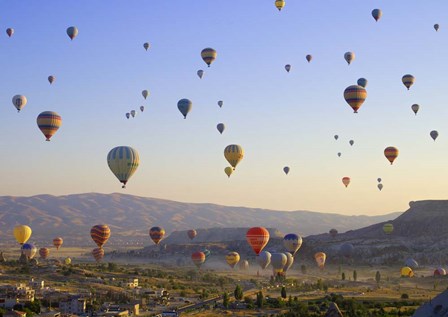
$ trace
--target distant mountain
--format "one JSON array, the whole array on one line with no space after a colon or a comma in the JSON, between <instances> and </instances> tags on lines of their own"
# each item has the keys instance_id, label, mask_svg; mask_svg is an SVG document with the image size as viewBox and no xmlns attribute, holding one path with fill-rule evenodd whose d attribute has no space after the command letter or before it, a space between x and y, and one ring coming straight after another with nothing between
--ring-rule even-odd
<instances>
[{"instance_id":1,"label":"distant mountain","mask_svg":"<svg viewBox=\"0 0 448 317\"><path fill-rule=\"evenodd\" d=\"M56 236L62 236L67 245L91 245L89 233L91 226L100 223L106 223L111 227L112 235L108 245L113 245L125 243L136 245L149 242L148 229L152 226L163 226L169 234L177 230L185 230L193 228L232 228L258 226L263 226L277 229L284 233L297 232L304 236L317 233L327 232L331 228L336 228L340 232L363 227L383 221L395 219L401 213L393 213L381 216L348 216L335 214L304 211L295 211L291 212L241 207L230 207L211 204L185 203L115 193L111 194L90 193L62 196L41 195L29 197L16 197L6 196L0 197L0 235L3 241L12 241L12 229L15 224L29 224L33 230L32 241L36 241L42 244L46 243Z\"/></svg>"}]
</instances>

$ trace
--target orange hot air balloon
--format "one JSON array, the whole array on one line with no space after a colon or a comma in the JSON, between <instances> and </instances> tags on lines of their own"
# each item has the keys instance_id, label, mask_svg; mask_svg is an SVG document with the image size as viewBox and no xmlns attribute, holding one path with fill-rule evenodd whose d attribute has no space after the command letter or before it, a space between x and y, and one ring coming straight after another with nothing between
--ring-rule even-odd
<instances>
[{"instance_id":1,"label":"orange hot air balloon","mask_svg":"<svg viewBox=\"0 0 448 317\"><path fill-rule=\"evenodd\" d=\"M247 231L246 236L247 241L257 255L262 251L269 241L270 236L269 232L266 228L262 227L252 227Z\"/></svg>"},{"instance_id":2,"label":"orange hot air balloon","mask_svg":"<svg viewBox=\"0 0 448 317\"><path fill-rule=\"evenodd\" d=\"M391 147L387 147L384 151L384 154L385 156L391 164L392 165L395 159L398 157L399 151L396 147L390 146Z\"/></svg>"},{"instance_id":3,"label":"orange hot air balloon","mask_svg":"<svg viewBox=\"0 0 448 317\"><path fill-rule=\"evenodd\" d=\"M317 264L319 268L319 269L323 270L325 265L326 258L326 254L322 252L317 252L314 256Z\"/></svg>"},{"instance_id":4,"label":"orange hot air balloon","mask_svg":"<svg viewBox=\"0 0 448 317\"><path fill-rule=\"evenodd\" d=\"M47 259L50 253L50 250L47 248L40 248L39 250L39 254L42 259Z\"/></svg>"},{"instance_id":5,"label":"orange hot air balloon","mask_svg":"<svg viewBox=\"0 0 448 317\"><path fill-rule=\"evenodd\" d=\"M199 270L201 266L204 262L205 262L206 258L205 254L202 252L194 252L191 257L191 258L193 262L196 266Z\"/></svg>"},{"instance_id":6,"label":"orange hot air balloon","mask_svg":"<svg viewBox=\"0 0 448 317\"><path fill-rule=\"evenodd\" d=\"M109 238L111 233L110 228L106 225L96 225L91 228L91 229L90 233L93 240L98 246L100 249L107 242Z\"/></svg>"},{"instance_id":7,"label":"orange hot air balloon","mask_svg":"<svg viewBox=\"0 0 448 317\"><path fill-rule=\"evenodd\" d=\"M151 238L156 245L158 245L163 238L165 234L165 230L161 227L152 227L149 232L149 234Z\"/></svg>"},{"instance_id":8,"label":"orange hot air balloon","mask_svg":"<svg viewBox=\"0 0 448 317\"><path fill-rule=\"evenodd\" d=\"M53 244L56 248L57 250L61 247L63 243L63 239L60 237L55 238L53 240Z\"/></svg>"},{"instance_id":9,"label":"orange hot air balloon","mask_svg":"<svg viewBox=\"0 0 448 317\"><path fill-rule=\"evenodd\" d=\"M345 100L354 111L354 113L358 113L359 108L360 108L366 99L367 97L367 92L365 88L361 86L357 85L354 85L347 87L344 92L344 98Z\"/></svg>"},{"instance_id":10,"label":"orange hot air balloon","mask_svg":"<svg viewBox=\"0 0 448 317\"><path fill-rule=\"evenodd\" d=\"M105 254L104 249L100 248L96 248L92 250L92 254L96 261L96 262L100 262L103 258Z\"/></svg>"},{"instance_id":11,"label":"orange hot air balloon","mask_svg":"<svg viewBox=\"0 0 448 317\"><path fill-rule=\"evenodd\" d=\"M188 237L192 240L197 236L197 231L193 229L189 230L188 229L187 235L188 233Z\"/></svg>"},{"instance_id":12,"label":"orange hot air balloon","mask_svg":"<svg viewBox=\"0 0 448 317\"><path fill-rule=\"evenodd\" d=\"M343 177L342 179L342 183L346 186L344 187L348 187L348 186L350 183L350 177Z\"/></svg>"}]
</instances>

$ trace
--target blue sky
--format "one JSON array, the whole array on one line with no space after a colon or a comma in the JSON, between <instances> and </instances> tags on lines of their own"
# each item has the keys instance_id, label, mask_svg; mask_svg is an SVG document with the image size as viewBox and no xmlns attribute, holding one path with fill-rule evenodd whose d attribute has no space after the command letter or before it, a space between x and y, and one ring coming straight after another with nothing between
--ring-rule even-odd
<instances>
[{"instance_id":1,"label":"blue sky","mask_svg":"<svg viewBox=\"0 0 448 317\"><path fill-rule=\"evenodd\" d=\"M352 214L376 214L406 209L410 200L446 198L447 174L446 108L445 77L446 72L448 4L444 1L432 1L430 5L417 1L288 1L280 13L271 1L118 1L11 1L0 3L0 29L15 28L15 34L9 39L2 30L0 45L2 90L0 94L2 165L3 180L0 184L1 195L66 194L88 192L116 192L194 202L208 202L288 210L304 209ZM130 145L140 152L141 165L124 192L106 165L108 150L118 145ZM360 77L368 78L368 97L358 114L354 115L342 96L345 89ZM46 110L56 111L63 117L62 127L50 142L45 142L35 123L37 115ZM230 143L242 144L247 154L230 179L222 172L226 164L223 148ZM218 59L208 69L199 56L204 47L214 47L218 52ZM183 97L193 101L193 109L185 121L177 109L177 101ZM384 147L397 146L401 152L394 166L390 166L383 155ZM24 94L29 102L19 115L10 100L15 94ZM412 73L417 79L410 92L401 84L401 76ZM66 28L73 25L79 28L79 36L72 42L65 33ZM145 112L127 121L124 113L145 105ZM348 67L343 58L345 51L355 51L356 60ZM370 15L373 8L381 8L384 16L377 24ZM420 113L416 117L409 108L414 102L421 105ZM439 130L439 138L435 143L429 138L429 131ZM340 181L346 175L353 179L346 190ZM218 122L227 124L222 136L215 129ZM376 187L378 176L383 179L384 189L380 193ZM148 89L151 95L145 102L141 95L142 89ZM206 70L202 81L195 75L198 69ZM49 75L57 76L51 87L46 80ZM292 171L286 177L281 169L289 165ZM284 64L292 64L291 73L285 73ZM313 61L307 64L305 54L313 54ZM152 44L148 52L143 49L144 41ZM434 23L440 23L439 33L433 30ZM217 100L224 100L223 109L217 106ZM352 148L348 143L351 138L356 142ZM338 142L333 139L334 133L340 136Z\"/></svg>"}]
</instances>

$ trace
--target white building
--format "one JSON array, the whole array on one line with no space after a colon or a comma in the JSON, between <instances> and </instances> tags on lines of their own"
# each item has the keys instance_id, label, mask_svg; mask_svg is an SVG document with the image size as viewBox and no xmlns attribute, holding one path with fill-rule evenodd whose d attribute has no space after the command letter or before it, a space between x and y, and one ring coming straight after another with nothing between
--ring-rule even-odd
<instances>
[{"instance_id":1,"label":"white building","mask_svg":"<svg viewBox=\"0 0 448 317\"><path fill-rule=\"evenodd\" d=\"M31 278L28 285L29 285L29 287L35 290L40 290L44 288L45 286L44 280L37 280L33 278Z\"/></svg>"},{"instance_id":2,"label":"white building","mask_svg":"<svg viewBox=\"0 0 448 317\"><path fill-rule=\"evenodd\" d=\"M59 309L62 314L69 314L80 315L85 313L86 311L86 300L81 298L73 298L68 300L59 302Z\"/></svg>"}]
</instances>

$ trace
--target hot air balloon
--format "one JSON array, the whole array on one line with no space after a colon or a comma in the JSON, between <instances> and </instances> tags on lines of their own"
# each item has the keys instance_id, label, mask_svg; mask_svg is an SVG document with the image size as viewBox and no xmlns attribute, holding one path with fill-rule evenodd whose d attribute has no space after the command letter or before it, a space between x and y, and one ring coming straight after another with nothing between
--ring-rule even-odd
<instances>
[{"instance_id":1,"label":"hot air balloon","mask_svg":"<svg viewBox=\"0 0 448 317\"><path fill-rule=\"evenodd\" d=\"M67 28L66 32L70 39L73 40L78 34L78 29L74 26L70 26L72 27Z\"/></svg>"},{"instance_id":2,"label":"hot air balloon","mask_svg":"<svg viewBox=\"0 0 448 317\"><path fill-rule=\"evenodd\" d=\"M375 9L371 12L373 19L374 17L375 21L378 21L381 17L382 15L382 11L379 9Z\"/></svg>"},{"instance_id":3,"label":"hot air balloon","mask_svg":"<svg viewBox=\"0 0 448 317\"><path fill-rule=\"evenodd\" d=\"M439 24L434 24L434 28L436 31L436 33L439 29Z\"/></svg>"},{"instance_id":4,"label":"hot air balloon","mask_svg":"<svg viewBox=\"0 0 448 317\"><path fill-rule=\"evenodd\" d=\"M146 51L150 48L150 44L147 42L146 41L143 45L143 46Z\"/></svg>"},{"instance_id":5,"label":"hot air balloon","mask_svg":"<svg viewBox=\"0 0 448 317\"><path fill-rule=\"evenodd\" d=\"M419 266L417 261L411 258L408 258L405 262L405 266L407 266L413 269L415 269L419 267Z\"/></svg>"},{"instance_id":6,"label":"hot air balloon","mask_svg":"<svg viewBox=\"0 0 448 317\"><path fill-rule=\"evenodd\" d=\"M217 51L212 48L206 48L201 51L201 56L205 63L210 67L211 63L215 60L217 56Z\"/></svg>"},{"instance_id":7,"label":"hot air balloon","mask_svg":"<svg viewBox=\"0 0 448 317\"><path fill-rule=\"evenodd\" d=\"M144 99L148 99L147 98L149 95L150 94L148 90L143 90L142 93L142 97L143 95Z\"/></svg>"},{"instance_id":8,"label":"hot air balloon","mask_svg":"<svg viewBox=\"0 0 448 317\"><path fill-rule=\"evenodd\" d=\"M55 76L51 75L49 77L48 75L48 80L50 84L51 85L55 80Z\"/></svg>"},{"instance_id":9,"label":"hot air balloon","mask_svg":"<svg viewBox=\"0 0 448 317\"><path fill-rule=\"evenodd\" d=\"M334 135L334 139L337 140L338 140L339 136L338 135Z\"/></svg>"},{"instance_id":10,"label":"hot air balloon","mask_svg":"<svg viewBox=\"0 0 448 317\"><path fill-rule=\"evenodd\" d=\"M344 58L348 64L349 66L351 63L355 58L355 54L352 52L347 52L344 54Z\"/></svg>"},{"instance_id":11,"label":"hot air balloon","mask_svg":"<svg viewBox=\"0 0 448 317\"><path fill-rule=\"evenodd\" d=\"M130 117L130 113L127 113L125 114L127 119L131 118Z\"/></svg>"},{"instance_id":12,"label":"hot air balloon","mask_svg":"<svg viewBox=\"0 0 448 317\"><path fill-rule=\"evenodd\" d=\"M225 174L230 178L230 177L234 170L232 167L226 167L224 170Z\"/></svg>"},{"instance_id":13,"label":"hot air balloon","mask_svg":"<svg viewBox=\"0 0 448 317\"><path fill-rule=\"evenodd\" d=\"M198 69L197 74L200 79L202 79L204 72L203 70L199 70Z\"/></svg>"},{"instance_id":14,"label":"hot air balloon","mask_svg":"<svg viewBox=\"0 0 448 317\"><path fill-rule=\"evenodd\" d=\"M136 111L135 110L131 110L130 113L133 118L135 117L136 113Z\"/></svg>"},{"instance_id":15,"label":"hot air balloon","mask_svg":"<svg viewBox=\"0 0 448 317\"><path fill-rule=\"evenodd\" d=\"M434 271L433 276L445 276L446 274L446 270L440 267L438 268Z\"/></svg>"},{"instance_id":16,"label":"hot air balloon","mask_svg":"<svg viewBox=\"0 0 448 317\"><path fill-rule=\"evenodd\" d=\"M107 160L108 165L112 172L118 179L123 185L122 188L125 188L128 181L136 171L139 165L139 156L138 152L134 149L128 146L119 146L114 148L108 153Z\"/></svg>"},{"instance_id":17,"label":"hot air balloon","mask_svg":"<svg viewBox=\"0 0 448 317\"><path fill-rule=\"evenodd\" d=\"M262 269L265 269L270 264L271 260L271 253L270 253L266 251L262 251L256 256L256 260Z\"/></svg>"},{"instance_id":18,"label":"hot air balloon","mask_svg":"<svg viewBox=\"0 0 448 317\"><path fill-rule=\"evenodd\" d=\"M413 277L414 275L413 270L409 267L402 267L400 271L401 278L402 277Z\"/></svg>"},{"instance_id":19,"label":"hot air balloon","mask_svg":"<svg viewBox=\"0 0 448 317\"><path fill-rule=\"evenodd\" d=\"M286 234L283 239L283 244L286 250L294 255L300 248L302 244L302 239L299 235L292 233L288 233L290 234Z\"/></svg>"},{"instance_id":20,"label":"hot air balloon","mask_svg":"<svg viewBox=\"0 0 448 317\"><path fill-rule=\"evenodd\" d=\"M286 254L282 253L273 253L271 256L271 262L273 269L274 275L276 275L279 273L283 272L283 268L284 268L288 260Z\"/></svg>"},{"instance_id":21,"label":"hot air balloon","mask_svg":"<svg viewBox=\"0 0 448 317\"><path fill-rule=\"evenodd\" d=\"M286 254L287 259L286 263L283 268L283 272L285 272L286 273L291 266L292 266L294 262L294 258L292 254L289 252L284 252L285 256Z\"/></svg>"},{"instance_id":22,"label":"hot air balloon","mask_svg":"<svg viewBox=\"0 0 448 317\"><path fill-rule=\"evenodd\" d=\"M378 188L381 192L383 188L383 183L382 185L381 183L377 185Z\"/></svg>"},{"instance_id":23,"label":"hot air balloon","mask_svg":"<svg viewBox=\"0 0 448 317\"><path fill-rule=\"evenodd\" d=\"M66 257L64 260L64 264L66 265L70 265L72 262L71 258L70 257Z\"/></svg>"},{"instance_id":24,"label":"hot air balloon","mask_svg":"<svg viewBox=\"0 0 448 317\"><path fill-rule=\"evenodd\" d=\"M345 100L354 111L354 113L357 113L359 109L362 105L366 99L367 95L367 92L364 87L357 85L353 85L348 87L347 87L344 92L344 96Z\"/></svg>"},{"instance_id":25,"label":"hot air balloon","mask_svg":"<svg viewBox=\"0 0 448 317\"><path fill-rule=\"evenodd\" d=\"M143 112L144 110L144 106L140 106L140 111Z\"/></svg>"},{"instance_id":26,"label":"hot air balloon","mask_svg":"<svg viewBox=\"0 0 448 317\"><path fill-rule=\"evenodd\" d=\"M348 243L344 243L340 248L340 254L343 256L347 258L350 258L352 255L354 250L354 246L352 244Z\"/></svg>"},{"instance_id":27,"label":"hot air balloon","mask_svg":"<svg viewBox=\"0 0 448 317\"><path fill-rule=\"evenodd\" d=\"M13 234L17 242L22 245L28 241L31 236L32 232L31 228L29 226L25 225L17 225L19 226L15 226L13 230Z\"/></svg>"},{"instance_id":28,"label":"hot air balloon","mask_svg":"<svg viewBox=\"0 0 448 317\"><path fill-rule=\"evenodd\" d=\"M103 246L108 240L110 236L111 232L110 228L107 225L103 224L99 224L101 225L96 225L91 228L90 233L92 240L96 243L99 248L102 248Z\"/></svg>"},{"instance_id":29,"label":"hot air balloon","mask_svg":"<svg viewBox=\"0 0 448 317\"><path fill-rule=\"evenodd\" d=\"M342 179L342 183L346 186L344 187L348 187L348 186L350 183L350 177L343 177Z\"/></svg>"},{"instance_id":30,"label":"hot air balloon","mask_svg":"<svg viewBox=\"0 0 448 317\"><path fill-rule=\"evenodd\" d=\"M290 64L286 64L285 66L285 70L289 73L291 68L291 65Z\"/></svg>"},{"instance_id":31,"label":"hot air balloon","mask_svg":"<svg viewBox=\"0 0 448 317\"><path fill-rule=\"evenodd\" d=\"M403 76L402 79L403 84L405 85L408 90L409 90L412 85L413 85L415 81L415 77L409 74L407 74Z\"/></svg>"},{"instance_id":32,"label":"hot air balloon","mask_svg":"<svg viewBox=\"0 0 448 317\"><path fill-rule=\"evenodd\" d=\"M243 158L244 156L244 152L243 148L239 145L232 144L227 146L224 150L224 155L226 159L230 164L233 167L234 171L236 167Z\"/></svg>"},{"instance_id":33,"label":"hot air balloon","mask_svg":"<svg viewBox=\"0 0 448 317\"><path fill-rule=\"evenodd\" d=\"M395 159L398 157L399 151L396 147L390 146L391 147L387 147L384 151L384 154L385 156L391 164L392 165Z\"/></svg>"},{"instance_id":34,"label":"hot air balloon","mask_svg":"<svg viewBox=\"0 0 448 317\"><path fill-rule=\"evenodd\" d=\"M413 104L411 107L412 110L415 114L416 115L419 110L419 105L417 104Z\"/></svg>"},{"instance_id":35,"label":"hot air balloon","mask_svg":"<svg viewBox=\"0 0 448 317\"><path fill-rule=\"evenodd\" d=\"M246 238L248 243L252 248L256 255L260 255L259 254L267 244L269 242L269 238L270 238L269 232L266 228L262 227L253 227L248 230L246 234Z\"/></svg>"},{"instance_id":36,"label":"hot air balloon","mask_svg":"<svg viewBox=\"0 0 448 317\"><path fill-rule=\"evenodd\" d=\"M285 1L283 0L275 0L275 5L278 10L281 11L282 9L285 5Z\"/></svg>"},{"instance_id":37,"label":"hot air balloon","mask_svg":"<svg viewBox=\"0 0 448 317\"><path fill-rule=\"evenodd\" d=\"M97 261L95 262L100 262L103 258L105 253L104 250L105 249L100 248L96 248L92 250L92 254L94 258Z\"/></svg>"},{"instance_id":38,"label":"hot air balloon","mask_svg":"<svg viewBox=\"0 0 448 317\"><path fill-rule=\"evenodd\" d=\"M24 255L29 259L33 259L35 255L37 252L37 248L32 244L30 244L26 243L22 245L21 250Z\"/></svg>"},{"instance_id":39,"label":"hot air balloon","mask_svg":"<svg viewBox=\"0 0 448 317\"><path fill-rule=\"evenodd\" d=\"M238 268L240 269L238 270L245 271L249 269L249 262L246 260L242 260L244 261L239 262Z\"/></svg>"},{"instance_id":40,"label":"hot air balloon","mask_svg":"<svg viewBox=\"0 0 448 317\"><path fill-rule=\"evenodd\" d=\"M366 88L366 87L368 83L367 79L363 78L359 78L357 81L357 85L362 86L360 87Z\"/></svg>"},{"instance_id":41,"label":"hot air balloon","mask_svg":"<svg viewBox=\"0 0 448 317\"><path fill-rule=\"evenodd\" d=\"M165 234L165 230L161 227L159 227L155 226L157 227L153 227L149 230L149 234L151 238L156 245L158 245L163 238Z\"/></svg>"},{"instance_id":42,"label":"hot air balloon","mask_svg":"<svg viewBox=\"0 0 448 317\"><path fill-rule=\"evenodd\" d=\"M382 179L381 178L377 178L378 183L381 183L382 181Z\"/></svg>"},{"instance_id":43,"label":"hot air balloon","mask_svg":"<svg viewBox=\"0 0 448 317\"><path fill-rule=\"evenodd\" d=\"M62 119L60 115L55 112L51 111L47 111L40 113L37 118L37 124L39 128L46 138L46 141L50 141L50 139L57 131L60 127L62 123Z\"/></svg>"},{"instance_id":44,"label":"hot air balloon","mask_svg":"<svg viewBox=\"0 0 448 317\"><path fill-rule=\"evenodd\" d=\"M217 129L220 133L221 135L225 129L225 125L223 123L219 123L217 126Z\"/></svg>"},{"instance_id":45,"label":"hot air balloon","mask_svg":"<svg viewBox=\"0 0 448 317\"><path fill-rule=\"evenodd\" d=\"M211 251L206 248L205 248L201 251L203 252L205 256L205 260L206 260L210 257L211 253Z\"/></svg>"},{"instance_id":46,"label":"hot air balloon","mask_svg":"<svg viewBox=\"0 0 448 317\"><path fill-rule=\"evenodd\" d=\"M354 144L354 140L350 140L349 143L352 147Z\"/></svg>"},{"instance_id":47,"label":"hot air balloon","mask_svg":"<svg viewBox=\"0 0 448 317\"><path fill-rule=\"evenodd\" d=\"M218 100L218 105L221 109L223 105L223 101L221 100L219 102Z\"/></svg>"},{"instance_id":48,"label":"hot air balloon","mask_svg":"<svg viewBox=\"0 0 448 317\"><path fill-rule=\"evenodd\" d=\"M341 157L342 153L340 152L337 153L338 157Z\"/></svg>"},{"instance_id":49,"label":"hot air balloon","mask_svg":"<svg viewBox=\"0 0 448 317\"><path fill-rule=\"evenodd\" d=\"M330 230L329 233L333 238L337 236L338 232L338 230L337 230L333 228L333 229Z\"/></svg>"},{"instance_id":50,"label":"hot air balloon","mask_svg":"<svg viewBox=\"0 0 448 317\"><path fill-rule=\"evenodd\" d=\"M40 248L39 250L39 254L42 259L47 259L50 253L50 250L47 248Z\"/></svg>"},{"instance_id":51,"label":"hot air balloon","mask_svg":"<svg viewBox=\"0 0 448 317\"><path fill-rule=\"evenodd\" d=\"M325 265L326 258L326 254L323 252L319 252L315 253L314 257L316 261L317 265L319 268L319 269L323 270Z\"/></svg>"},{"instance_id":52,"label":"hot air balloon","mask_svg":"<svg viewBox=\"0 0 448 317\"><path fill-rule=\"evenodd\" d=\"M58 251L61 246L62 246L63 242L63 239L60 237L55 238L53 240L53 244L56 248Z\"/></svg>"},{"instance_id":53,"label":"hot air balloon","mask_svg":"<svg viewBox=\"0 0 448 317\"><path fill-rule=\"evenodd\" d=\"M201 266L205 261L205 254L202 252L194 252L191 257L191 258L193 262L196 266L199 270Z\"/></svg>"},{"instance_id":54,"label":"hot air balloon","mask_svg":"<svg viewBox=\"0 0 448 317\"><path fill-rule=\"evenodd\" d=\"M392 233L394 229L394 227L392 223L387 223L383 225L383 232L388 235Z\"/></svg>"},{"instance_id":55,"label":"hot air balloon","mask_svg":"<svg viewBox=\"0 0 448 317\"><path fill-rule=\"evenodd\" d=\"M306 59L308 62L309 63L310 63L313 57L311 56L313 55L308 55L310 54L306 55Z\"/></svg>"},{"instance_id":56,"label":"hot air balloon","mask_svg":"<svg viewBox=\"0 0 448 317\"><path fill-rule=\"evenodd\" d=\"M287 176L288 174L290 170L291 169L287 166L286 165L283 169L284 172Z\"/></svg>"},{"instance_id":57,"label":"hot air balloon","mask_svg":"<svg viewBox=\"0 0 448 317\"><path fill-rule=\"evenodd\" d=\"M12 28L7 28L6 32L9 38L10 37L14 34L14 29Z\"/></svg>"},{"instance_id":58,"label":"hot air balloon","mask_svg":"<svg viewBox=\"0 0 448 317\"><path fill-rule=\"evenodd\" d=\"M193 229L191 229L187 231L187 234L191 241L192 240L197 236L197 231Z\"/></svg>"},{"instance_id":59,"label":"hot air balloon","mask_svg":"<svg viewBox=\"0 0 448 317\"><path fill-rule=\"evenodd\" d=\"M191 111L192 107L192 102L188 99L182 99L180 100L179 100L177 105L179 110L182 114L184 117L185 120L186 118L188 113Z\"/></svg>"},{"instance_id":60,"label":"hot air balloon","mask_svg":"<svg viewBox=\"0 0 448 317\"><path fill-rule=\"evenodd\" d=\"M439 134L438 131L434 130L430 132L430 134L431 138L435 141L437 138Z\"/></svg>"},{"instance_id":61,"label":"hot air balloon","mask_svg":"<svg viewBox=\"0 0 448 317\"><path fill-rule=\"evenodd\" d=\"M15 107L16 108L19 113L23 107L27 104L27 98L23 95L16 95L12 98L12 102Z\"/></svg>"}]
</instances>

